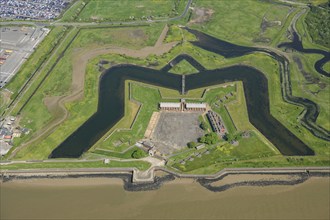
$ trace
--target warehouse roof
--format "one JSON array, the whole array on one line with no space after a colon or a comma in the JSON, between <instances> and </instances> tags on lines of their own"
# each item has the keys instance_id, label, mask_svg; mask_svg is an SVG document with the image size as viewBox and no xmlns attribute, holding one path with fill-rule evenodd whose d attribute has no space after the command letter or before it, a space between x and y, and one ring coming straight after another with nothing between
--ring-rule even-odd
<instances>
[{"instance_id":1,"label":"warehouse roof","mask_svg":"<svg viewBox=\"0 0 330 220\"><path fill-rule=\"evenodd\" d=\"M186 108L206 108L206 103L186 103Z\"/></svg>"},{"instance_id":2,"label":"warehouse roof","mask_svg":"<svg viewBox=\"0 0 330 220\"><path fill-rule=\"evenodd\" d=\"M180 108L181 107L181 103L177 103L165 102L161 102L160 105L161 108Z\"/></svg>"}]
</instances>

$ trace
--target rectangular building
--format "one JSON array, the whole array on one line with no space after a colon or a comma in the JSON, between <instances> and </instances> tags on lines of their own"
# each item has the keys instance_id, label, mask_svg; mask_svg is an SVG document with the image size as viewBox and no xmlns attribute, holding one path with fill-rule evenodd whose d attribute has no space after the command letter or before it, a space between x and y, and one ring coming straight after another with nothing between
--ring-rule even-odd
<instances>
[{"instance_id":1,"label":"rectangular building","mask_svg":"<svg viewBox=\"0 0 330 220\"><path fill-rule=\"evenodd\" d=\"M206 111L206 103L186 103L185 106L186 110L193 111Z\"/></svg>"},{"instance_id":2,"label":"rectangular building","mask_svg":"<svg viewBox=\"0 0 330 220\"><path fill-rule=\"evenodd\" d=\"M162 101L159 105L160 109L163 110L171 110L180 111L181 109L181 103L164 102L163 102Z\"/></svg>"}]
</instances>

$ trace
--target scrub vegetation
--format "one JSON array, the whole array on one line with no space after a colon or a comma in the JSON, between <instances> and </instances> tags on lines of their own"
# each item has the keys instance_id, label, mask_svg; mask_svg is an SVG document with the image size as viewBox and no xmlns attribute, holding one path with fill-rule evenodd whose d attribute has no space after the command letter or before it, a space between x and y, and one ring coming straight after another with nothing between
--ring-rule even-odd
<instances>
[{"instance_id":1,"label":"scrub vegetation","mask_svg":"<svg viewBox=\"0 0 330 220\"><path fill-rule=\"evenodd\" d=\"M318 6L311 6L309 11L306 17L305 21L307 25L308 29L308 31L313 41L317 44L323 45L324 46L328 48L330 48L330 42L329 44L330 34L330 27L329 23L330 17L330 3L328 2L329 3L324 3L324 4L317 7Z\"/></svg>"}]
</instances>

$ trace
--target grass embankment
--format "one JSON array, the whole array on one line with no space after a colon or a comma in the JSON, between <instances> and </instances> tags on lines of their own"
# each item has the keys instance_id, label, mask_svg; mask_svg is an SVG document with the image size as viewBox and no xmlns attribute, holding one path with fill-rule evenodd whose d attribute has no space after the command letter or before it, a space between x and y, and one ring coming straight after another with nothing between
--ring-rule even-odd
<instances>
[{"instance_id":1,"label":"grass embankment","mask_svg":"<svg viewBox=\"0 0 330 220\"><path fill-rule=\"evenodd\" d=\"M98 22L107 21L138 21L152 19L162 19L176 16L182 13L186 5L187 1L175 0L164 0L160 1L142 0L137 1L125 0L118 1L100 0L90 0L85 2L88 3L79 15L77 19L79 21L94 21Z\"/></svg>"},{"instance_id":2,"label":"grass embankment","mask_svg":"<svg viewBox=\"0 0 330 220\"><path fill-rule=\"evenodd\" d=\"M60 18L59 20L62 22L74 21L86 5L86 4L87 3L82 0L78 0L72 4L63 14Z\"/></svg>"},{"instance_id":3,"label":"grass embankment","mask_svg":"<svg viewBox=\"0 0 330 220\"><path fill-rule=\"evenodd\" d=\"M185 75L188 74L198 73L198 70L193 67L188 61L184 60L181 61L177 64L174 66L173 67L169 72L177 74Z\"/></svg>"},{"instance_id":4,"label":"grass embankment","mask_svg":"<svg viewBox=\"0 0 330 220\"><path fill-rule=\"evenodd\" d=\"M158 104L161 100L161 98L158 89L151 87L138 83L132 83L131 86L131 93L132 91L131 98L141 103L142 105L139 112L135 122L131 130L115 131L106 141L100 141L99 147L102 148L111 150L116 151L122 151L129 146L133 145L137 141L142 138L148 125L150 119L153 112L158 110ZM120 128L118 125L113 128ZM110 130L109 134L112 132Z\"/></svg>"},{"instance_id":5,"label":"grass embankment","mask_svg":"<svg viewBox=\"0 0 330 220\"><path fill-rule=\"evenodd\" d=\"M127 162L121 161L113 161L111 160L109 164L104 164L104 162L102 161L80 162L79 161L75 162L63 162L59 161L55 162L48 162L20 163L5 165L0 165L1 170L6 170L27 169L37 169L58 168L63 168L67 169L72 168L134 168L134 167L140 170L147 170L150 166L151 165L147 162L143 161L131 161Z\"/></svg>"},{"instance_id":6,"label":"grass embankment","mask_svg":"<svg viewBox=\"0 0 330 220\"><path fill-rule=\"evenodd\" d=\"M179 42L188 41L192 41L197 40L196 36L188 32L188 31L181 28L177 25L173 24L172 23L169 27L165 40L164 40L166 43L178 41Z\"/></svg>"},{"instance_id":7,"label":"grass embankment","mask_svg":"<svg viewBox=\"0 0 330 220\"><path fill-rule=\"evenodd\" d=\"M252 0L236 1L231 1L229 5L227 1L202 0L204 1L197 1L195 7L198 8L204 8L211 9L213 13L208 21L191 25L196 28L221 39L242 45L254 45L254 43L269 43L276 38L279 32L282 28L290 9L290 7L282 5L270 3L266 1L256 1ZM264 30L261 27L263 17L267 20ZM198 17L194 15L191 20L192 21Z\"/></svg>"},{"instance_id":8,"label":"grass embankment","mask_svg":"<svg viewBox=\"0 0 330 220\"><path fill-rule=\"evenodd\" d=\"M250 167L252 168L256 167L261 168L266 167L264 168L271 167L294 167L317 166L328 166L330 165L328 156L320 156L316 158L308 156L302 157L285 157L278 155L280 156L274 156L266 158L249 159L242 161L220 161L216 162L210 166L204 167L190 171L189 173L196 174L210 174L215 173L225 168L246 168Z\"/></svg>"},{"instance_id":9,"label":"grass embankment","mask_svg":"<svg viewBox=\"0 0 330 220\"><path fill-rule=\"evenodd\" d=\"M133 36L122 38L123 33L128 33L127 29L113 28L95 29L93 32L89 30L82 30L77 37L69 47L62 58L57 64L51 73L26 106L21 113L22 117L22 125L32 130L32 133L40 130L47 124L54 119L47 109L43 102L44 98L48 96L61 96L70 93L70 88L72 77L72 67L73 57L78 55L80 50L75 48L86 48L84 49L109 45L110 46L112 41L115 45L120 42L128 47L147 46L148 41L144 37L140 39L139 45L129 40L137 37ZM47 158L52 149L54 148L96 111L97 101L98 78L100 74L97 65L98 61L88 64L85 79L85 94L83 100L65 104L70 113L68 120L62 124L46 138L44 137L34 143L28 147L23 149L17 154L16 158L35 159L40 159ZM147 31L159 34L161 27L155 26L148 27L132 28L127 28L133 32L137 31L142 32L145 37ZM100 33L109 36L102 40L98 37ZM150 44L154 44L157 38L152 36L153 41L149 41ZM23 140L28 141L32 136L31 134Z\"/></svg>"},{"instance_id":10,"label":"grass embankment","mask_svg":"<svg viewBox=\"0 0 330 220\"><path fill-rule=\"evenodd\" d=\"M134 158L133 155L134 152L137 151L143 152L142 155L142 157L145 157L149 155L147 152L143 151L139 148L138 147L134 147L122 153L116 152L107 151L101 150L93 150L92 153L95 154L103 155L109 157L119 158L124 159L130 159Z\"/></svg>"}]
</instances>

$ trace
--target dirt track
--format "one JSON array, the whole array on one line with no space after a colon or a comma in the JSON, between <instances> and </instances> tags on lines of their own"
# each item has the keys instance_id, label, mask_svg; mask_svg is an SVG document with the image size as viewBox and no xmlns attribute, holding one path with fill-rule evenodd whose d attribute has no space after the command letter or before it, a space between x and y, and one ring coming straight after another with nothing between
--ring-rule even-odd
<instances>
[{"instance_id":1,"label":"dirt track","mask_svg":"<svg viewBox=\"0 0 330 220\"><path fill-rule=\"evenodd\" d=\"M64 96L47 97L44 99L44 103L49 111L52 115L54 119L42 129L38 132L36 132L33 138L16 149L12 154L9 159L15 156L18 151L23 148L29 145L43 136L47 135L51 132L55 130L56 127L62 123L68 118L69 114L68 110L65 107L65 103L76 101L82 99L84 94L84 88L85 76L86 68L88 61L97 56L110 53L117 54L126 55L131 57L140 58L144 58L151 54L161 55L169 51L173 47L178 43L174 42L163 44L165 38L168 30L168 26L166 25L163 30L154 46L150 47L151 46L147 47L137 50L112 46L105 48L86 49L73 54L73 67L71 90L70 88L71 94Z\"/></svg>"}]
</instances>

